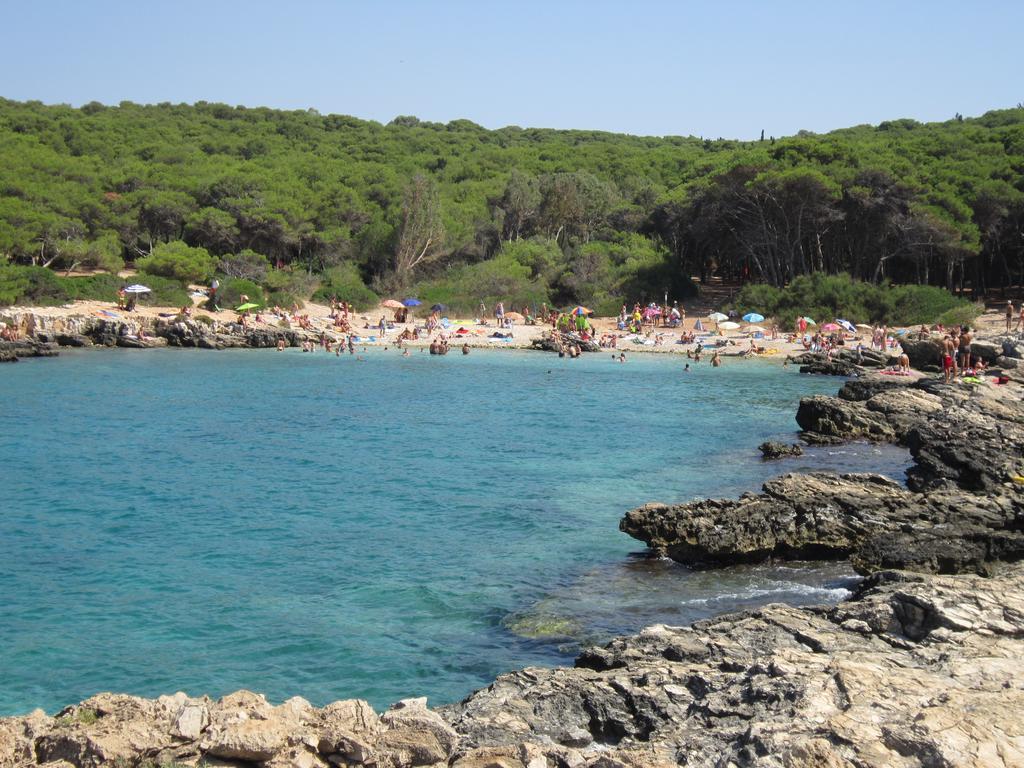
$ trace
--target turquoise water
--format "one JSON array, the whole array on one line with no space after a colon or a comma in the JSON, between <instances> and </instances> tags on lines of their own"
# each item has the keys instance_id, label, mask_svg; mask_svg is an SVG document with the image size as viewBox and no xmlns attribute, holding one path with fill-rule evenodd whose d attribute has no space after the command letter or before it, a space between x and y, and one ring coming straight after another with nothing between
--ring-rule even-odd
<instances>
[{"instance_id":1,"label":"turquoise water","mask_svg":"<svg viewBox=\"0 0 1024 768\"><path fill-rule=\"evenodd\" d=\"M150 696L179 690L215 695L245 687L277 699L300 693L316 703L360 695L379 707L407 695L429 695L433 705L460 698L501 672L528 664L565 664L580 644L660 621L682 623L732 608L782 599L816 602L840 598L851 574L846 565L745 568L703 574L639 555L644 547L616 530L623 511L646 501L736 494L783 470L811 466L902 471L904 453L855 445L783 464L763 465L754 447L765 438L792 437L794 407L801 394L835 392L839 382L751 361L681 373L681 361L635 355L624 366L601 354L572 361L537 353L485 353L436 357L370 350L360 359L294 351L110 351L81 352L5 366L0 371L0 489L0 714L57 708L104 689Z\"/></svg>"}]
</instances>

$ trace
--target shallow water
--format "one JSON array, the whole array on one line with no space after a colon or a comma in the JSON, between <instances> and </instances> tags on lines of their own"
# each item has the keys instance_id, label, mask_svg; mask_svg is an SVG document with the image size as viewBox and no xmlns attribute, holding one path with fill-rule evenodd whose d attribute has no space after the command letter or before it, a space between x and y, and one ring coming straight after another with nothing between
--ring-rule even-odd
<instances>
[{"instance_id":1,"label":"shallow water","mask_svg":"<svg viewBox=\"0 0 1024 768\"><path fill-rule=\"evenodd\" d=\"M0 714L55 708L104 689L152 696L177 690L216 695L243 687L266 692L273 700L300 694L319 704L341 697L363 696L379 707L407 695L429 695L433 704L456 700L506 670L529 664L567 663L580 642L600 640L656 622L683 623L731 609L775 601L818 602L840 599L851 582L845 564L756 567L695 573L672 563L635 556L645 548L616 529L621 514L642 502L736 495L785 470L823 467L903 473L907 454L894 448L847 446L769 465L755 451L762 439L792 439L796 401L804 394L836 392L839 380L803 376L770 364L728 361L721 370L703 366L684 374L680 360L635 355L624 366L601 354L572 361L535 353L477 351L440 358L370 350L357 358L269 351L83 351L6 366L0 372L0 489Z\"/></svg>"}]
</instances>

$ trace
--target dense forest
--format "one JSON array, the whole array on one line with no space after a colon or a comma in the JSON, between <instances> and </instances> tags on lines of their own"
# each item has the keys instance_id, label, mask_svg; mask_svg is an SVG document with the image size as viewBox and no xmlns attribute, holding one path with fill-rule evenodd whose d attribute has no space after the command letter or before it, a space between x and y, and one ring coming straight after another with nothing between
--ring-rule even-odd
<instances>
[{"instance_id":1,"label":"dense forest","mask_svg":"<svg viewBox=\"0 0 1024 768\"><path fill-rule=\"evenodd\" d=\"M520 302L585 303L605 313L626 301L692 292L691 276L757 281L780 287L809 273L847 273L862 281L930 284L982 296L1024 282L1024 107L928 124L903 119L835 131L747 142L519 128L488 130L464 119L441 124L401 116L386 125L344 116L207 103L68 107L0 100L0 262L67 270L89 268L115 270L128 262L155 276L182 281L205 281L216 273L258 287L266 301L280 303L334 295L365 305L380 295L409 295L464 306L498 298Z\"/></svg>"}]
</instances>

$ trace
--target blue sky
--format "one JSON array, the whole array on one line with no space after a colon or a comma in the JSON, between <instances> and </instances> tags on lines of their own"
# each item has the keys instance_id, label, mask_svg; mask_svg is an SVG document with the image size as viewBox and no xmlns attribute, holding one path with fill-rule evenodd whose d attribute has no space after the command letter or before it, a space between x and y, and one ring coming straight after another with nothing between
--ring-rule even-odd
<instances>
[{"instance_id":1,"label":"blue sky","mask_svg":"<svg viewBox=\"0 0 1024 768\"><path fill-rule=\"evenodd\" d=\"M899 117L944 121L958 112L969 116L1024 101L1024 2L867 1L827 2L685 2L469 1L347 2L340 0L133 0L3 0L4 47L0 52L0 97L49 103L190 102L201 100L283 108L311 108L385 122L400 114L441 122L463 117L493 129L504 125L594 129L652 135L673 134L739 138L819 131Z\"/></svg>"}]
</instances>

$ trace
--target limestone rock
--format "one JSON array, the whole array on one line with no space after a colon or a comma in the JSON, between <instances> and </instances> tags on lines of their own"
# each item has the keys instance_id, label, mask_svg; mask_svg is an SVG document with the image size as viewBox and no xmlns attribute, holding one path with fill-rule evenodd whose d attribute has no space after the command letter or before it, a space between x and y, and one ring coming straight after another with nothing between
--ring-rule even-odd
<instances>
[{"instance_id":1,"label":"limestone rock","mask_svg":"<svg viewBox=\"0 0 1024 768\"><path fill-rule=\"evenodd\" d=\"M832 609L795 609L779 605L699 622L691 628L654 627L581 656L574 670L533 669L512 673L443 712L461 734L469 756L511 756L508 746L528 742L544 743L574 722L591 732L590 765L688 765L838 766L865 765L921 767L924 755L936 765L1014 764L1024 745L1024 696L1015 655L1024 650L1024 566L1014 565L995 578L918 576L887 571L866 580L853 599ZM520 726L511 731L500 724L499 715L515 711Z\"/></svg>"},{"instance_id":2,"label":"limestone rock","mask_svg":"<svg viewBox=\"0 0 1024 768\"><path fill-rule=\"evenodd\" d=\"M401 700L381 716L381 723L387 728L377 742L377 765L397 768L431 765L448 761L458 746L460 736L436 713L426 708L426 698Z\"/></svg>"},{"instance_id":3,"label":"limestone rock","mask_svg":"<svg viewBox=\"0 0 1024 768\"><path fill-rule=\"evenodd\" d=\"M317 738L317 748L320 753L326 755L339 754L350 760L358 762L366 762L374 756L374 745L382 727L379 719L373 709L367 702L360 700L335 701L320 710Z\"/></svg>"}]
</instances>

